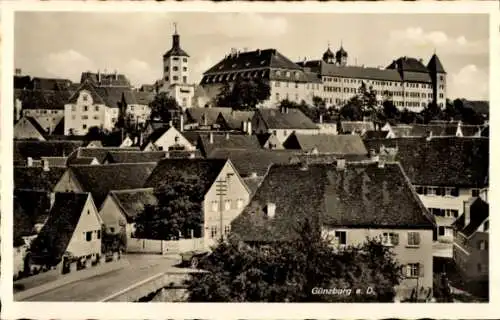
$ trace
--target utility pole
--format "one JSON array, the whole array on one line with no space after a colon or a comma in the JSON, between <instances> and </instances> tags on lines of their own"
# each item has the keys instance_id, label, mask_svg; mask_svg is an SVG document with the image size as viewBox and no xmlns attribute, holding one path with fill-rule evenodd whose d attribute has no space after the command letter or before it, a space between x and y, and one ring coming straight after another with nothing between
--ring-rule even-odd
<instances>
[{"instance_id":1,"label":"utility pole","mask_svg":"<svg viewBox=\"0 0 500 320\"><path fill-rule=\"evenodd\" d=\"M217 181L216 182L216 195L220 196L219 197L220 225L221 238L221 242L224 238L223 221L223 216L224 206L223 202L224 198L227 194L227 181L222 179Z\"/></svg>"}]
</instances>

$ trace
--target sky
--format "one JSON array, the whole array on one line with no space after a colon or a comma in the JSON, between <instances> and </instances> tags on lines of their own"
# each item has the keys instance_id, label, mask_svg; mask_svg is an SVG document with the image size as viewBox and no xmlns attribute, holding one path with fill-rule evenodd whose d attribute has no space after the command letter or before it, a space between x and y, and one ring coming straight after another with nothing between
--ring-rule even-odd
<instances>
[{"instance_id":1,"label":"sky","mask_svg":"<svg viewBox=\"0 0 500 320\"><path fill-rule=\"evenodd\" d=\"M219 61L234 48L244 50L275 48L293 61L308 59L319 59L330 43L331 50L337 50L341 43L349 55L349 64L372 66L386 66L401 56L422 58L426 64L435 51L439 57L448 75L448 98L488 99L489 81L489 23L487 14L364 14L318 13L226 13L204 12L166 13L18 12L15 17L15 66L30 76L68 78L78 83L82 71L103 71L125 73L134 85L151 84L162 77L162 55L170 49L174 21L181 37L181 46L190 56L191 82L198 83L204 71Z\"/></svg>"}]
</instances>

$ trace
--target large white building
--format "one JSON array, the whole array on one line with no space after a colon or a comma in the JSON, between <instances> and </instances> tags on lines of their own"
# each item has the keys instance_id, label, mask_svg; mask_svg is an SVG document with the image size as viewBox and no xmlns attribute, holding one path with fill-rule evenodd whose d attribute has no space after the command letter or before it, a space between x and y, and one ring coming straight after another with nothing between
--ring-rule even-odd
<instances>
[{"instance_id":1,"label":"large white building","mask_svg":"<svg viewBox=\"0 0 500 320\"><path fill-rule=\"evenodd\" d=\"M163 79L158 82L159 85L158 92L166 92L177 101L183 110L192 106L195 86L190 81L189 77L190 73L189 60L190 56L180 47L180 37L176 28L172 37L172 48L163 55Z\"/></svg>"},{"instance_id":2,"label":"large white building","mask_svg":"<svg viewBox=\"0 0 500 320\"><path fill-rule=\"evenodd\" d=\"M295 63L275 49L258 50L246 52L233 51L219 62L205 72L200 83L209 99L214 99L226 83L232 83L237 79L262 79L268 82L271 89L270 98L263 103L263 107L276 107L281 101L286 99L296 102L304 101L311 104L314 96L322 97L328 106L342 106L351 98L357 94L359 89L363 83L368 87L372 87L376 92L379 99L391 99L399 109L407 108L418 112L430 102L434 102L444 108L446 100L446 73L437 55L432 56L426 67L421 60L409 57L400 57L385 68L381 67L376 68L370 67L348 65L348 53L341 47L335 54L328 48L321 60L312 60Z\"/></svg>"}]
</instances>

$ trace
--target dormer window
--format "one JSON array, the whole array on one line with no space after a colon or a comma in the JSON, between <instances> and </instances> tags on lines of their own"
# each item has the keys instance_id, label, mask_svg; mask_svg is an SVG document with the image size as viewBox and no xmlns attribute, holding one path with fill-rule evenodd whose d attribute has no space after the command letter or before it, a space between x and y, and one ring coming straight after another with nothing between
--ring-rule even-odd
<instances>
[{"instance_id":1,"label":"dormer window","mask_svg":"<svg viewBox=\"0 0 500 320\"><path fill-rule=\"evenodd\" d=\"M265 63L265 60L263 60L259 63L262 65L266 64Z\"/></svg>"},{"instance_id":2,"label":"dormer window","mask_svg":"<svg viewBox=\"0 0 500 320\"><path fill-rule=\"evenodd\" d=\"M236 68L237 66L237 64L233 64L232 67L232 68Z\"/></svg>"},{"instance_id":3,"label":"dormer window","mask_svg":"<svg viewBox=\"0 0 500 320\"><path fill-rule=\"evenodd\" d=\"M251 66L250 65L250 62L246 62L245 65L247 67Z\"/></svg>"},{"instance_id":4,"label":"dormer window","mask_svg":"<svg viewBox=\"0 0 500 320\"><path fill-rule=\"evenodd\" d=\"M286 73L286 77L290 77L290 73L288 70Z\"/></svg>"},{"instance_id":5,"label":"dormer window","mask_svg":"<svg viewBox=\"0 0 500 320\"><path fill-rule=\"evenodd\" d=\"M276 76L281 76L281 72L278 70L275 72Z\"/></svg>"}]
</instances>

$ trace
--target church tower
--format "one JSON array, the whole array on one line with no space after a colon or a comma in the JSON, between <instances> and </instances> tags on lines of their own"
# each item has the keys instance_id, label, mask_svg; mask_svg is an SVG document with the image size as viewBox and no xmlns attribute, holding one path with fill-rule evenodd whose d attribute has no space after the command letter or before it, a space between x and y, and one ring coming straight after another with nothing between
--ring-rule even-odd
<instances>
[{"instance_id":1,"label":"church tower","mask_svg":"<svg viewBox=\"0 0 500 320\"><path fill-rule=\"evenodd\" d=\"M431 77L432 84L433 88L433 102L437 104L440 108L444 108L446 105L446 72L438 56L434 53L429 62L427 68Z\"/></svg>"},{"instance_id":2,"label":"church tower","mask_svg":"<svg viewBox=\"0 0 500 320\"><path fill-rule=\"evenodd\" d=\"M165 85L180 84L189 84L189 64L188 66L189 55L181 48L180 43L180 36L177 32L177 26L178 25L174 24L174 33L172 36L172 46L170 50L166 52L163 56L163 61L164 73L163 80Z\"/></svg>"},{"instance_id":3,"label":"church tower","mask_svg":"<svg viewBox=\"0 0 500 320\"><path fill-rule=\"evenodd\" d=\"M330 44L328 44L328 47L324 54L322 58L325 63L331 64L335 63L334 58L335 60L335 56L334 54L330 49Z\"/></svg>"},{"instance_id":4,"label":"church tower","mask_svg":"<svg viewBox=\"0 0 500 320\"><path fill-rule=\"evenodd\" d=\"M340 48L336 53L336 61L337 65L342 66L346 66L347 64L348 53L344 50L342 43L341 44Z\"/></svg>"}]
</instances>

